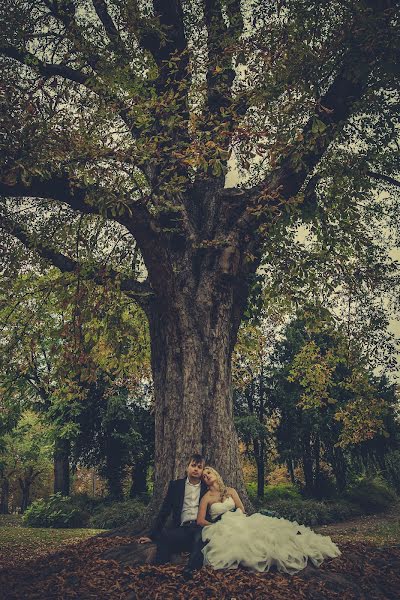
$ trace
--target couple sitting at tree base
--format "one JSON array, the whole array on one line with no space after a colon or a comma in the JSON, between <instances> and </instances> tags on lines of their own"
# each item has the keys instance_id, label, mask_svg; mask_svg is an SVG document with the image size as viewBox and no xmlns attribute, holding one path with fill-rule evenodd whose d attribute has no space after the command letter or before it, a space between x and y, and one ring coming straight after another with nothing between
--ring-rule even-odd
<instances>
[{"instance_id":1,"label":"couple sitting at tree base","mask_svg":"<svg viewBox=\"0 0 400 600\"><path fill-rule=\"evenodd\" d=\"M192 577L194 570L201 568L203 564L208 565L215 569L233 569L241 566L260 572L268 571L272 567L282 572L293 574L305 568L309 559L314 566L319 566L324 559L340 556L340 551L330 538L316 533L307 527L285 519L267 516L257 513L247 517L243 504L235 489L226 486L217 471L211 467L205 465L205 458L199 454L192 454L187 467L187 477L170 482L168 490L154 525L148 537L139 537L139 543L156 542L157 548L155 564L166 564L170 559L172 554L184 551L190 551L189 561L183 572L186 578ZM172 512L173 528L163 531L164 523Z\"/></svg>"}]
</instances>

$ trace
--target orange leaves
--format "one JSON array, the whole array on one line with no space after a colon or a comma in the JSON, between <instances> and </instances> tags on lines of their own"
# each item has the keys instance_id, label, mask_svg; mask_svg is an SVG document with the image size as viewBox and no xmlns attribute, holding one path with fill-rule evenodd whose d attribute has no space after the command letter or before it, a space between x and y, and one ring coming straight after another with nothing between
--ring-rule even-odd
<instances>
[{"instance_id":1,"label":"orange leaves","mask_svg":"<svg viewBox=\"0 0 400 600\"><path fill-rule=\"evenodd\" d=\"M342 545L343 556L333 561L328 561L319 569L307 569L295 576L291 577L276 573L256 573L242 569L227 571L214 571L209 568L204 568L194 574L193 580L186 582L182 576L182 565L170 564L159 566L147 564L131 567L112 560L104 560L103 555L107 550L132 542L132 538L112 537L108 538L93 538L55 553L30 557L28 553L18 559L8 560L7 569L0 570L0 590L7 590L7 599L74 598L120 600L136 599L141 600L205 600L209 598L221 600L253 600L265 598L276 600L319 598L330 600L341 598L349 600L367 596L369 591L377 589L386 597L395 597L395 591L400 584L400 549L396 547L381 549L358 543ZM382 579L382 565L385 565L385 577Z\"/></svg>"}]
</instances>

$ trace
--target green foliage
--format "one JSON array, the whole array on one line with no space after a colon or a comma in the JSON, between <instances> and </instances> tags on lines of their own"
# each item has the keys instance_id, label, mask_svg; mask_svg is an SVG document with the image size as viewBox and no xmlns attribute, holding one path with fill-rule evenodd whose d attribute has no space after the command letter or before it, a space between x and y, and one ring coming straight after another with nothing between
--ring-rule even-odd
<instances>
[{"instance_id":1,"label":"green foliage","mask_svg":"<svg viewBox=\"0 0 400 600\"><path fill-rule=\"evenodd\" d=\"M299 490L294 485L287 483L278 483L280 484L266 486L264 493L263 503L272 502L279 500L294 500L301 499L301 495ZM246 487L248 494L252 501L257 499L257 482L250 482Z\"/></svg>"},{"instance_id":2,"label":"green foliage","mask_svg":"<svg viewBox=\"0 0 400 600\"><path fill-rule=\"evenodd\" d=\"M313 526L332 523L352 518L361 515L363 511L359 506L346 501L328 502L322 502L313 500L291 499L281 499L268 503L265 507L260 509L261 513L275 512L281 517L309 526Z\"/></svg>"},{"instance_id":3,"label":"green foliage","mask_svg":"<svg viewBox=\"0 0 400 600\"><path fill-rule=\"evenodd\" d=\"M250 444L253 439L257 439L261 440L266 438L268 434L267 430L264 424L260 422L256 415L248 415L241 417L236 417L234 421L236 429L238 433L239 437L246 445Z\"/></svg>"},{"instance_id":4,"label":"green foliage","mask_svg":"<svg viewBox=\"0 0 400 600\"><path fill-rule=\"evenodd\" d=\"M75 503L73 498L61 496L61 493L51 495L48 499L40 499L32 503L24 514L23 521L27 526L34 527L71 528L82 527L86 526L90 515L88 511L83 508L80 499Z\"/></svg>"},{"instance_id":5,"label":"green foliage","mask_svg":"<svg viewBox=\"0 0 400 600\"><path fill-rule=\"evenodd\" d=\"M130 524L142 514L145 508L144 504L136 500L126 500L128 501L119 502L108 505L101 506L94 510L94 514L90 517L89 524L92 528L106 529L110 529Z\"/></svg>"},{"instance_id":6,"label":"green foliage","mask_svg":"<svg viewBox=\"0 0 400 600\"><path fill-rule=\"evenodd\" d=\"M395 493L382 478L378 477L372 478L364 478L360 479L350 487L346 494L349 501L360 506L365 513L370 514L378 512L382 512L386 510L396 501L397 497Z\"/></svg>"}]
</instances>

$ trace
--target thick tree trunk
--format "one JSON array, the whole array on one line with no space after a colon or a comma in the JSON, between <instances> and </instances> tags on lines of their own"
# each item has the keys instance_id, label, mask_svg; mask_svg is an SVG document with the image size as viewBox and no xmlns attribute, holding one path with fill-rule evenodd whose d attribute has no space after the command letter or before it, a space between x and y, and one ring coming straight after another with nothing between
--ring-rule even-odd
<instances>
[{"instance_id":1,"label":"thick tree trunk","mask_svg":"<svg viewBox=\"0 0 400 600\"><path fill-rule=\"evenodd\" d=\"M144 531L151 523L166 492L169 480L184 477L187 464L192 453L203 453L208 463L218 470L227 484L236 488L248 511L252 509L245 490L240 459L238 440L233 419L233 404L231 380L231 358L248 293L249 274L255 272L257 265L256 250L250 250L249 240L227 239L224 227L228 227L228 215L220 212L233 208L219 199L208 183L191 198L190 218L197 223L199 234L195 233L190 241L181 236L178 226L165 243L160 241L157 263L154 258L154 250L143 243L142 251L153 293L144 303L149 323L154 394L155 438L154 479L154 494L146 515L134 527L117 530L117 533ZM166 214L166 227L174 229L175 221L169 222ZM217 237L216 228L222 231ZM175 212L172 219L178 219Z\"/></svg>"},{"instance_id":2,"label":"thick tree trunk","mask_svg":"<svg viewBox=\"0 0 400 600\"><path fill-rule=\"evenodd\" d=\"M64 496L69 496L70 492L70 468L69 464L70 446L70 440L60 439L56 441L56 443L53 457L54 463L54 493L60 493Z\"/></svg>"},{"instance_id":3,"label":"thick tree trunk","mask_svg":"<svg viewBox=\"0 0 400 600\"><path fill-rule=\"evenodd\" d=\"M240 321L234 299L233 286L221 284L218 288L211 278L205 277L200 283L186 278L193 277L188 270L181 288L170 289L168 303L155 302L151 308L149 316L152 350L152 364L155 400L155 494L159 501L166 491L169 480L183 476L190 456L193 452L201 452L206 456L207 462L218 470L227 484L236 488L247 504L248 502L242 475L237 436L233 422L233 405L231 383L231 357Z\"/></svg>"}]
</instances>

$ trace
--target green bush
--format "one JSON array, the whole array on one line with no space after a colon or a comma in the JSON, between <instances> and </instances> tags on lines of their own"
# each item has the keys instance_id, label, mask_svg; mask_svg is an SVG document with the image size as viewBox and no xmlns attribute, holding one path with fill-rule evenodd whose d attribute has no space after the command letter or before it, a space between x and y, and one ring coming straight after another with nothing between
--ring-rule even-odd
<instances>
[{"instance_id":1,"label":"green bush","mask_svg":"<svg viewBox=\"0 0 400 600\"><path fill-rule=\"evenodd\" d=\"M282 483L274 485L269 485L265 487L264 492L264 497L262 500L258 498L257 493L257 482L251 482L246 486L248 494L252 501L254 500L260 502L260 501L264 503L269 501L273 501L283 499L297 499L301 498L298 488L291 484L287 483Z\"/></svg>"},{"instance_id":2,"label":"green bush","mask_svg":"<svg viewBox=\"0 0 400 600\"><path fill-rule=\"evenodd\" d=\"M72 528L85 527L88 521L90 515L89 511L79 506L79 503L74 503L74 499L70 497L65 497L58 493L52 495L46 499L40 499L33 502L28 508L23 516L23 521L25 525L32 527Z\"/></svg>"},{"instance_id":3,"label":"green bush","mask_svg":"<svg viewBox=\"0 0 400 600\"><path fill-rule=\"evenodd\" d=\"M294 485L286 483L280 483L280 484L268 486L266 487L264 495L264 501L269 502L273 502L279 500L296 500L301 498L300 492Z\"/></svg>"},{"instance_id":4,"label":"green bush","mask_svg":"<svg viewBox=\"0 0 400 600\"><path fill-rule=\"evenodd\" d=\"M354 517L362 514L362 510L357 506L345 501L331 502L326 502L311 500L296 499L292 500L283 499L270 503L260 510L260 512L268 515L268 513L276 513L281 517L303 524L310 526L322 525L340 521Z\"/></svg>"},{"instance_id":5,"label":"green bush","mask_svg":"<svg viewBox=\"0 0 400 600\"><path fill-rule=\"evenodd\" d=\"M364 513L369 514L377 512L382 512L386 510L396 501L397 497L395 493L381 477L375 477L373 478L363 478L354 483L346 492L346 498L351 502L361 507Z\"/></svg>"},{"instance_id":6,"label":"green bush","mask_svg":"<svg viewBox=\"0 0 400 600\"><path fill-rule=\"evenodd\" d=\"M99 506L99 507L95 509L93 514L90 518L89 523L92 528L106 529L110 529L115 527L119 527L130 524L144 512L145 504L136 500L126 500L128 501L119 502L108 505Z\"/></svg>"}]
</instances>

